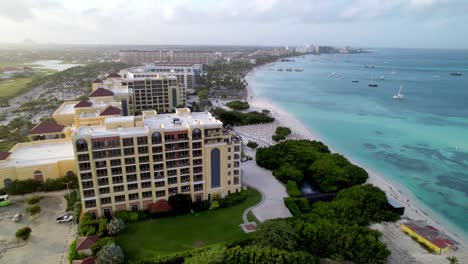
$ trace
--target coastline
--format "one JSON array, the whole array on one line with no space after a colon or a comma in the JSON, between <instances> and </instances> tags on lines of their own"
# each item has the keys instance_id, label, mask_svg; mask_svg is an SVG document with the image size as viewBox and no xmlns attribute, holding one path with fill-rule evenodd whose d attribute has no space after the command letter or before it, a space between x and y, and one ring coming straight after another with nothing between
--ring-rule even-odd
<instances>
[{"instance_id":1,"label":"coastline","mask_svg":"<svg viewBox=\"0 0 468 264\"><path fill-rule=\"evenodd\" d=\"M405 206L405 213L401 221L408 219L420 221L424 221L442 231L451 237L459 243L459 247L464 249L459 251L464 251L467 247L468 243L466 238L462 237L446 226L452 226L447 223L444 225L443 221L434 216L434 213L414 196L409 190L397 183L389 180L383 175L352 159L352 157L346 156L351 162L365 169L369 175L367 182L382 189L388 196L395 199ZM306 126L291 114L279 106L267 99L259 96L255 92L254 87L250 84L248 79L254 76L255 72L263 67L267 67L274 63L270 63L253 69L245 77L247 83L248 101L252 109L259 110L266 109L270 110L272 115L278 123L284 126L290 127L292 131L298 133L303 138L322 141L326 144L320 135L311 128ZM327 144L332 152L337 152L333 147Z\"/></svg>"}]
</instances>

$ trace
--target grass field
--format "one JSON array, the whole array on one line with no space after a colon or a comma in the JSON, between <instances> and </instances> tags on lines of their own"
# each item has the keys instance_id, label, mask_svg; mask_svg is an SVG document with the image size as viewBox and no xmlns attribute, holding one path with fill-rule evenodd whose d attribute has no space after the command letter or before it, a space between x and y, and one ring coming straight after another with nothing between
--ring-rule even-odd
<instances>
[{"instance_id":1,"label":"grass field","mask_svg":"<svg viewBox=\"0 0 468 264\"><path fill-rule=\"evenodd\" d=\"M134 263L143 259L180 251L187 250L206 245L221 242L234 240L243 238L247 236L240 228L242 221L242 212L247 208L260 202L261 198L260 193L252 189L248 189L248 198L241 204L227 208L165 218L151 220L130 224L125 229L117 238L117 244L121 246L124 252L126 259L131 259Z\"/></svg>"},{"instance_id":2,"label":"grass field","mask_svg":"<svg viewBox=\"0 0 468 264\"><path fill-rule=\"evenodd\" d=\"M19 78L8 80L0 81L0 99L3 98L9 99L25 91L27 84L31 82L34 78L35 77L29 77L25 78Z\"/></svg>"}]
</instances>

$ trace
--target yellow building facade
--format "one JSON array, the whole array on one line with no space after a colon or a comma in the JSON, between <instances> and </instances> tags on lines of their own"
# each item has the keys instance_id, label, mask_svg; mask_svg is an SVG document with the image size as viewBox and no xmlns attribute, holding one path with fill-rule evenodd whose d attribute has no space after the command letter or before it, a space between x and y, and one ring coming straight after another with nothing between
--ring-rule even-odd
<instances>
[{"instance_id":1,"label":"yellow building facade","mask_svg":"<svg viewBox=\"0 0 468 264\"><path fill-rule=\"evenodd\" d=\"M194 202L209 199L218 196L223 197L229 194L241 191L240 150L241 152L240 140L231 132L223 130L222 123L207 113L191 113L189 109L177 109L175 114L158 114L154 111L144 111L143 116L115 117L106 118L103 125L98 127L78 127L72 136L73 146L75 153L83 207L83 211L92 213L97 217L108 216L119 210L137 210L146 209L158 200L168 200L169 196L178 193L189 194Z\"/></svg>"},{"instance_id":2,"label":"yellow building facade","mask_svg":"<svg viewBox=\"0 0 468 264\"><path fill-rule=\"evenodd\" d=\"M0 188L8 187L14 180L19 180L34 179L39 181L43 181L71 174L76 175L77 171L75 157L74 158L72 143L70 138L66 139L44 140L16 144L8 153L2 153L0 161Z\"/></svg>"}]
</instances>

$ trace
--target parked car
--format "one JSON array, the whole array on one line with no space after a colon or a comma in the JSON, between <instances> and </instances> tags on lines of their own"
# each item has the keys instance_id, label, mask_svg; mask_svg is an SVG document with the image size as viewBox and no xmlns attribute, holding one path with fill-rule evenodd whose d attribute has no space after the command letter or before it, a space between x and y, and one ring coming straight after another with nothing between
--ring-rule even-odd
<instances>
[{"instance_id":1,"label":"parked car","mask_svg":"<svg viewBox=\"0 0 468 264\"><path fill-rule=\"evenodd\" d=\"M73 216L72 215L67 213L68 214L65 214L57 218L56 217L56 221L57 223L70 222L73 218Z\"/></svg>"},{"instance_id":2,"label":"parked car","mask_svg":"<svg viewBox=\"0 0 468 264\"><path fill-rule=\"evenodd\" d=\"M15 222L19 222L21 219L21 214L17 213L19 214L15 214L13 217L12 221Z\"/></svg>"}]
</instances>

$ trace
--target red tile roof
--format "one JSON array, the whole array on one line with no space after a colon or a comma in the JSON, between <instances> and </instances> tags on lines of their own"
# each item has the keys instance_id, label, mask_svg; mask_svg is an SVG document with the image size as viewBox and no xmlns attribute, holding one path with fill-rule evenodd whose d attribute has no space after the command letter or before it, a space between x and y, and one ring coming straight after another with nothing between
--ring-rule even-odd
<instances>
[{"instance_id":1,"label":"red tile roof","mask_svg":"<svg viewBox=\"0 0 468 264\"><path fill-rule=\"evenodd\" d=\"M91 245L92 245L97 242L98 238L98 235L91 235L93 236L83 237L79 237L76 244L76 250L78 251L83 250L90 249Z\"/></svg>"},{"instance_id":2,"label":"red tile roof","mask_svg":"<svg viewBox=\"0 0 468 264\"><path fill-rule=\"evenodd\" d=\"M121 109L118 108L113 106L110 106L105 109L105 110L100 113L100 116L117 115L121 115Z\"/></svg>"},{"instance_id":3,"label":"red tile roof","mask_svg":"<svg viewBox=\"0 0 468 264\"><path fill-rule=\"evenodd\" d=\"M114 72L111 72L111 74L110 72L106 78L121 78L121 77L118 73Z\"/></svg>"},{"instance_id":4,"label":"red tile roof","mask_svg":"<svg viewBox=\"0 0 468 264\"><path fill-rule=\"evenodd\" d=\"M92 106L92 103L85 100L81 101L73 107L75 108L88 107Z\"/></svg>"},{"instance_id":5,"label":"red tile roof","mask_svg":"<svg viewBox=\"0 0 468 264\"><path fill-rule=\"evenodd\" d=\"M11 154L11 152L0 152L0 160L6 160Z\"/></svg>"},{"instance_id":6,"label":"red tile roof","mask_svg":"<svg viewBox=\"0 0 468 264\"><path fill-rule=\"evenodd\" d=\"M59 133L62 132L64 130L65 126L59 124L53 123L41 123L37 125L30 130L29 135L36 134Z\"/></svg>"},{"instance_id":7,"label":"red tile roof","mask_svg":"<svg viewBox=\"0 0 468 264\"><path fill-rule=\"evenodd\" d=\"M111 91L103 88L99 88L97 89L90 94L89 97L99 97L108 96L112 96L115 94Z\"/></svg>"},{"instance_id":8,"label":"red tile roof","mask_svg":"<svg viewBox=\"0 0 468 264\"><path fill-rule=\"evenodd\" d=\"M89 257L88 257L84 259L77 260L73 260L72 264L95 264L96 262L96 256L91 256Z\"/></svg>"},{"instance_id":9,"label":"red tile roof","mask_svg":"<svg viewBox=\"0 0 468 264\"><path fill-rule=\"evenodd\" d=\"M448 236L441 232L436 228L423 222L412 221L403 224L405 225L418 235L423 237L430 242L440 248L444 248L450 246L459 244L454 240L452 239Z\"/></svg>"},{"instance_id":10,"label":"red tile roof","mask_svg":"<svg viewBox=\"0 0 468 264\"><path fill-rule=\"evenodd\" d=\"M103 83L103 81L102 80L98 78L99 79L95 79L92 83Z\"/></svg>"}]
</instances>

